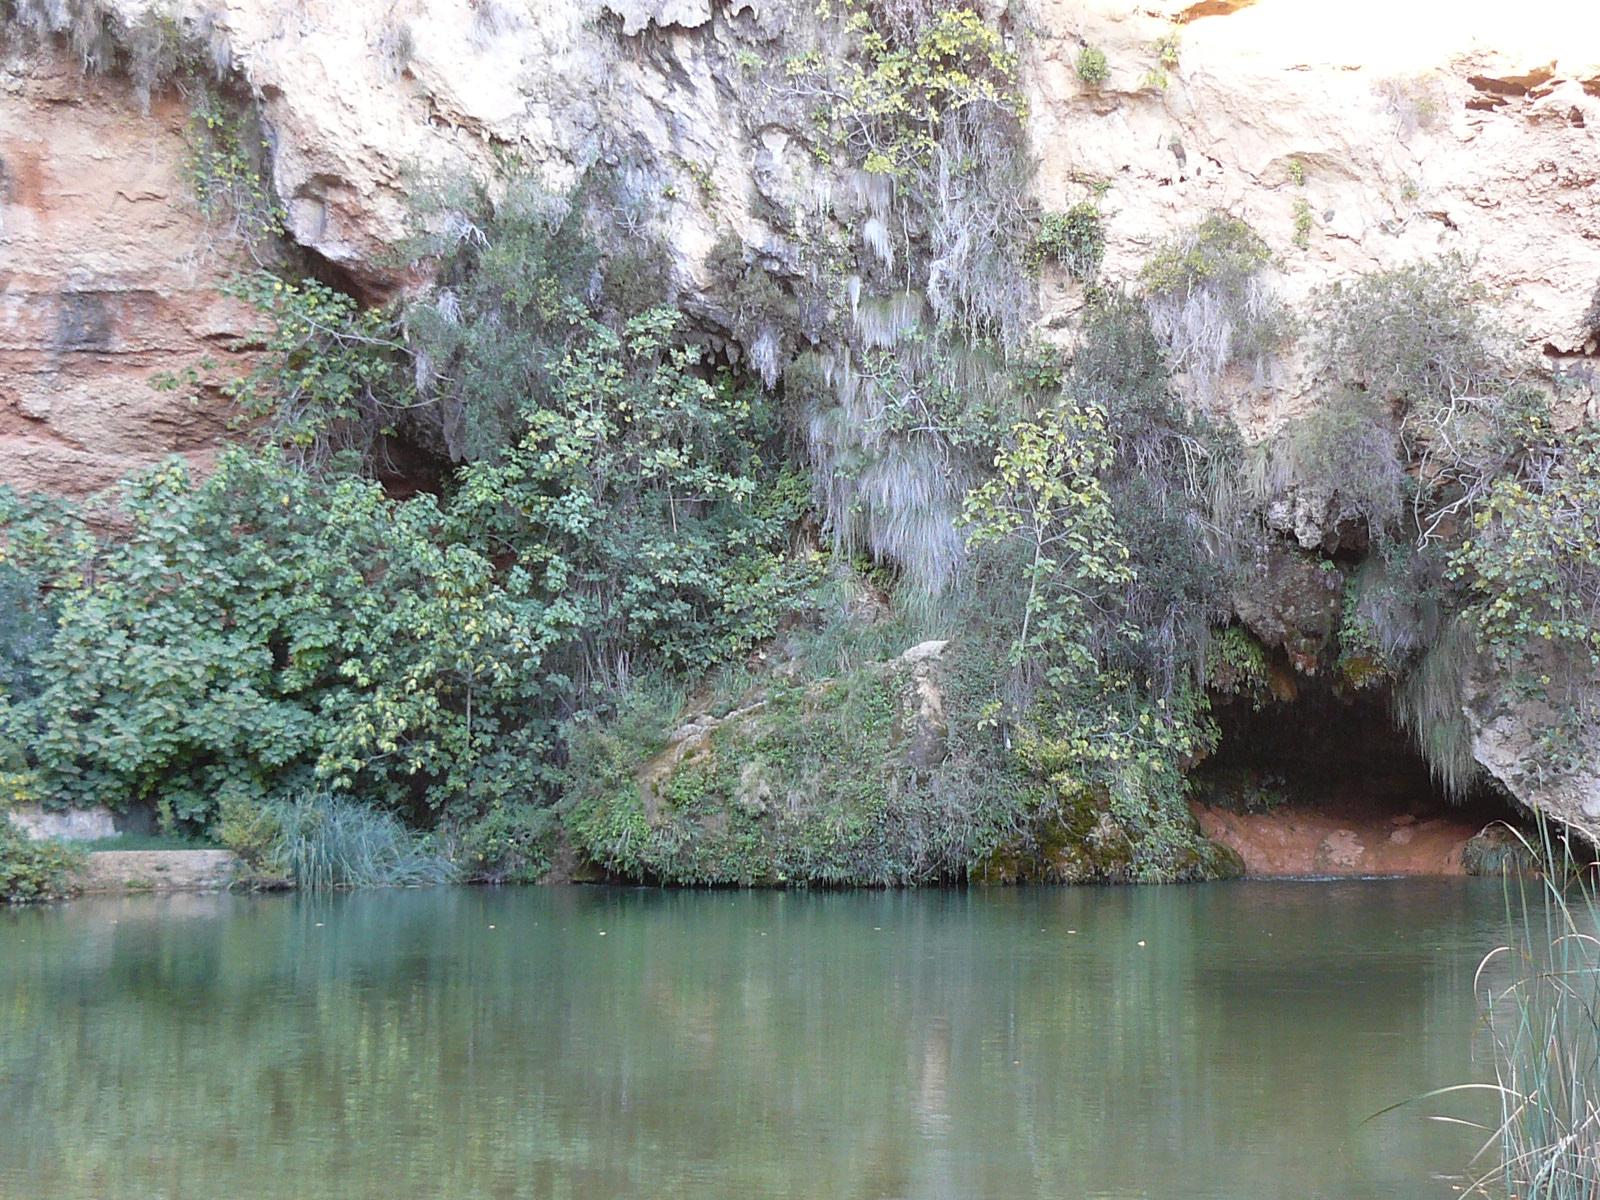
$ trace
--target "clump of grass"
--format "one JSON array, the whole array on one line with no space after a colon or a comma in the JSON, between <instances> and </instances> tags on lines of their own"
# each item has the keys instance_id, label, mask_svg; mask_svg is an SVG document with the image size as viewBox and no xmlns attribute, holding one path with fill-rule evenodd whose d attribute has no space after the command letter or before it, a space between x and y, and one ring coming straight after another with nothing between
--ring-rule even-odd
<instances>
[{"instance_id":1,"label":"clump of grass","mask_svg":"<svg viewBox=\"0 0 1600 1200\"><path fill-rule=\"evenodd\" d=\"M1394 693L1395 714L1401 727L1410 735L1428 763L1435 782L1456 800L1468 795L1484 774L1473 753L1473 736L1461 702L1475 647L1470 627L1459 618L1448 623Z\"/></svg>"},{"instance_id":2,"label":"clump of grass","mask_svg":"<svg viewBox=\"0 0 1600 1200\"><path fill-rule=\"evenodd\" d=\"M433 886L452 882L456 874L450 863L433 849L426 839L406 829L395 817L354 801L317 792L293 800L275 801L262 808L262 815L276 827L270 853L271 865L302 890L315 891L385 887Z\"/></svg>"},{"instance_id":3,"label":"clump of grass","mask_svg":"<svg viewBox=\"0 0 1600 1200\"><path fill-rule=\"evenodd\" d=\"M1202 398L1209 399L1222 372L1232 363L1252 360L1260 377L1268 359L1290 333L1287 316L1264 276L1273 258L1264 240L1242 219L1215 211L1191 229L1160 247L1141 271L1139 281L1152 330L1166 348L1172 369L1188 373Z\"/></svg>"}]
</instances>

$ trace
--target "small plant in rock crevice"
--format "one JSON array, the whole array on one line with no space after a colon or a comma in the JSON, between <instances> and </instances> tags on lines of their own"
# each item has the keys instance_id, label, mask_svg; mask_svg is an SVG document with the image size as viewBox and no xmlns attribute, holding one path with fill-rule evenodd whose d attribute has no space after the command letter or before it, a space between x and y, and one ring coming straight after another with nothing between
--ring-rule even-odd
<instances>
[{"instance_id":1,"label":"small plant in rock crevice","mask_svg":"<svg viewBox=\"0 0 1600 1200\"><path fill-rule=\"evenodd\" d=\"M1034 242L1034 255L1040 261L1050 260L1058 263L1075 279L1084 284L1092 284L1097 279L1105 250L1104 220L1097 206L1085 200L1062 212L1045 212L1040 218L1039 229Z\"/></svg>"},{"instance_id":2,"label":"small plant in rock crevice","mask_svg":"<svg viewBox=\"0 0 1600 1200\"><path fill-rule=\"evenodd\" d=\"M1302 250L1309 249L1312 230L1314 226L1314 215L1311 205L1303 198L1298 198L1293 204L1293 245Z\"/></svg>"},{"instance_id":3,"label":"small plant in rock crevice","mask_svg":"<svg viewBox=\"0 0 1600 1200\"><path fill-rule=\"evenodd\" d=\"M1085 46L1078 55L1075 64L1075 71L1080 81L1093 88L1098 88L1110 79L1110 72L1105 52L1096 46Z\"/></svg>"}]
</instances>

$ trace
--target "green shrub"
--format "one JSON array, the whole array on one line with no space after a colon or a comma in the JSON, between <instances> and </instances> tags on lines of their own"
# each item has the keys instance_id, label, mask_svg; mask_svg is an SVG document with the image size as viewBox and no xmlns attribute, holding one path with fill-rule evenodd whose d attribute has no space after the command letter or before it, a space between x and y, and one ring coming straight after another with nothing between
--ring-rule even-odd
<instances>
[{"instance_id":1,"label":"green shrub","mask_svg":"<svg viewBox=\"0 0 1600 1200\"><path fill-rule=\"evenodd\" d=\"M1314 224L1314 214L1310 204L1303 198L1298 198L1293 204L1293 244L1298 248L1304 250L1309 248L1311 235Z\"/></svg>"},{"instance_id":2,"label":"green shrub","mask_svg":"<svg viewBox=\"0 0 1600 1200\"><path fill-rule=\"evenodd\" d=\"M1540 730L1532 769L1556 777L1590 766L1600 748L1600 720L1593 697L1594 680L1600 676L1600 434L1584 428L1535 447L1518 472L1495 478L1469 532L1450 555L1449 575L1468 591L1464 619L1482 650L1517 695L1545 700L1557 716Z\"/></svg>"},{"instance_id":3,"label":"green shrub","mask_svg":"<svg viewBox=\"0 0 1600 1200\"><path fill-rule=\"evenodd\" d=\"M1015 121L1026 109L1017 82L1017 56L1007 48L1001 34L971 8L939 5L907 9L901 20L875 6L845 2L843 54L801 58L791 64L790 76L804 77L828 68L814 88L828 98L817 120L833 131L844 150L870 174L893 176L906 175L930 161L949 115L974 107L991 108Z\"/></svg>"},{"instance_id":4,"label":"green shrub","mask_svg":"<svg viewBox=\"0 0 1600 1200\"><path fill-rule=\"evenodd\" d=\"M284 858L283 827L278 807L230 792L221 797L213 830L222 846L234 852L260 879L286 879L289 867Z\"/></svg>"},{"instance_id":5,"label":"green shrub","mask_svg":"<svg viewBox=\"0 0 1600 1200\"><path fill-rule=\"evenodd\" d=\"M249 371L225 384L221 390L236 406L241 424L248 425L260 440L279 448L305 469L349 468L369 460L384 437L394 435L404 419L414 428L421 418L405 367L398 329L389 313L361 307L351 296L309 278L293 284L262 270L231 280L226 291L255 308L266 324L258 334L262 345ZM170 389L194 380L163 375L156 386Z\"/></svg>"},{"instance_id":6,"label":"green shrub","mask_svg":"<svg viewBox=\"0 0 1600 1200\"><path fill-rule=\"evenodd\" d=\"M1121 295L1103 295L1090 307L1065 386L1075 403L1103 405L1112 453L1104 476L1121 539L1136 570L1101 622L1099 658L1149 683L1159 695L1171 695L1182 680L1199 681L1208 626L1227 617L1226 587L1235 568L1237 516L1227 510L1227 489L1237 472L1238 443L1228 430L1189 410L1174 397L1164 357L1141 305Z\"/></svg>"},{"instance_id":7,"label":"green shrub","mask_svg":"<svg viewBox=\"0 0 1600 1200\"><path fill-rule=\"evenodd\" d=\"M1220 694L1245 696L1258 705L1270 695L1270 666L1265 647L1241 625L1230 625L1214 633L1209 642L1206 655L1206 687Z\"/></svg>"},{"instance_id":8,"label":"green shrub","mask_svg":"<svg viewBox=\"0 0 1600 1200\"><path fill-rule=\"evenodd\" d=\"M1485 289L1471 280L1467 262L1457 256L1450 256L1371 273L1335 285L1317 296L1309 322L1314 353L1324 379L1360 389L1406 409L1499 389L1511 370L1505 333L1495 325Z\"/></svg>"},{"instance_id":9,"label":"green shrub","mask_svg":"<svg viewBox=\"0 0 1600 1200\"><path fill-rule=\"evenodd\" d=\"M27 699L37 692L37 676L32 664L35 656L48 641L53 627L52 615L36 580L5 560L0 549L0 698Z\"/></svg>"},{"instance_id":10,"label":"green shrub","mask_svg":"<svg viewBox=\"0 0 1600 1200\"><path fill-rule=\"evenodd\" d=\"M1438 640L1460 598L1443 577L1443 567L1437 556L1420 551L1412 543L1397 541L1380 547L1347 580L1339 633L1339 667L1346 680L1357 687L1392 681L1402 677L1425 651Z\"/></svg>"},{"instance_id":11,"label":"green shrub","mask_svg":"<svg viewBox=\"0 0 1600 1200\"><path fill-rule=\"evenodd\" d=\"M13 826L4 813L0 811L0 901L15 904L63 898L73 893L72 874L83 865L83 855L68 845L52 840L32 840L22 831Z\"/></svg>"},{"instance_id":12,"label":"green shrub","mask_svg":"<svg viewBox=\"0 0 1600 1200\"><path fill-rule=\"evenodd\" d=\"M539 724L524 714L549 692L537 655L565 626L533 592L525 572L500 575L483 553L439 540L444 516L431 496L392 505L375 484L349 477L322 481L296 470L275 454L231 450L199 486L175 463L154 470L130 487L122 507L127 539L100 547L92 572L57 577L60 629L36 660L44 687L25 709L36 730L29 747L44 797L74 805L158 803L169 825L201 829L212 820L219 797L237 795L258 801L306 786L315 774L338 787L357 786L388 803L442 805L455 795L537 784ZM520 773L490 755L508 737L526 754Z\"/></svg>"},{"instance_id":13,"label":"green shrub","mask_svg":"<svg viewBox=\"0 0 1600 1200\"><path fill-rule=\"evenodd\" d=\"M156 802L172 827L206 828L223 798L258 804L319 784L424 818L470 819L503 805L548 799L555 776L555 726L599 681L652 665L700 672L772 636L812 578L810 560L789 554L789 532L806 506L807 480L783 468L778 417L760 391L724 371L707 370L677 335L675 313L652 307L612 327L595 315L586 299L596 260L567 204L520 184L480 226L453 210L433 248L444 256L440 291L396 320L321 286L253 277L241 287L268 318L267 354L234 393L263 439L288 448L230 449L200 485L171 463L132 483L115 518L128 536L99 542L71 521L8 500L0 504L0 530L13 560L48 588L61 620L48 645L29 650L44 685L37 696L9 702L0 729L6 786L71 804ZM357 472L375 470L384 440L404 434L442 457L467 457L438 495L395 502Z\"/></svg>"},{"instance_id":14,"label":"green shrub","mask_svg":"<svg viewBox=\"0 0 1600 1200\"><path fill-rule=\"evenodd\" d=\"M1012 679L997 686L984 719L1004 725L1020 766L1053 790L1059 803L1081 810L1085 797L1105 797L1090 829L1101 829L1103 817L1124 849L1112 877L1149 882L1192 878L1211 869L1211 860L1184 803L1185 784L1178 764L1207 750L1216 738L1201 693L1172 665L1180 661L1171 642L1186 604L1151 603L1156 594L1140 586L1139 573L1106 487L1118 460L1103 410L1093 403L1067 401L1018 426L996 461L995 477L969 492L964 516L974 543L991 546L1018 571L1008 660ZM1096 871L1112 870L1103 860Z\"/></svg>"},{"instance_id":15,"label":"green shrub","mask_svg":"<svg viewBox=\"0 0 1600 1200\"><path fill-rule=\"evenodd\" d=\"M259 263L271 259L274 243L285 233L287 216L273 189L267 167L272 153L259 117L201 82L190 88L191 115L186 132L187 154L182 171L201 214L215 226L225 226Z\"/></svg>"},{"instance_id":16,"label":"green shrub","mask_svg":"<svg viewBox=\"0 0 1600 1200\"><path fill-rule=\"evenodd\" d=\"M556 814L548 807L512 803L498 806L458 830L454 860L466 879L476 882L499 883L536 883L549 871L558 824Z\"/></svg>"},{"instance_id":17,"label":"green shrub","mask_svg":"<svg viewBox=\"0 0 1600 1200\"><path fill-rule=\"evenodd\" d=\"M477 191L422 189L416 217L428 228L409 248L409 257L432 268L436 285L406 306L401 317L421 409L412 419L429 445L451 462L495 461L525 427L517 405L532 402L549 388L551 366L561 361L590 311L591 278L602 275L608 300L627 318L663 302L668 281L652 240L642 229L619 258L605 262L584 228L588 206L608 198L606 184L596 175L566 196L549 192L532 173L519 171L506 180L497 200Z\"/></svg>"},{"instance_id":18,"label":"green shrub","mask_svg":"<svg viewBox=\"0 0 1600 1200\"><path fill-rule=\"evenodd\" d=\"M1103 50L1093 46L1085 46L1078 55L1075 66L1077 75L1080 80L1091 87L1098 87L1109 80L1110 74L1107 58Z\"/></svg>"},{"instance_id":19,"label":"green shrub","mask_svg":"<svg viewBox=\"0 0 1600 1200\"><path fill-rule=\"evenodd\" d=\"M1098 275L1105 248L1105 235L1102 216L1094 203L1084 201L1063 212L1047 212L1042 215L1034 245L1034 255L1039 261L1052 260L1063 266L1072 277L1086 284L1094 282Z\"/></svg>"}]
</instances>

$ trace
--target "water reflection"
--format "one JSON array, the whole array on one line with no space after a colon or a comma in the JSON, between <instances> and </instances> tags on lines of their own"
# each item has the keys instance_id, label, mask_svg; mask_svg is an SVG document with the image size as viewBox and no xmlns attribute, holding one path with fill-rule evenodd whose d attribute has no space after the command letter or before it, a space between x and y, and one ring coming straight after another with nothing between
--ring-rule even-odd
<instances>
[{"instance_id":1,"label":"water reflection","mask_svg":"<svg viewBox=\"0 0 1600 1200\"><path fill-rule=\"evenodd\" d=\"M1469 1075L1472 967L1500 933L1502 897L1494 884L1415 882L868 894L737 894L588 889L412 892L336 899L144 898L0 915L0 1197L541 1197L866 1197L1384 1197L1452 1194L1432 1173L1458 1167L1471 1140L1412 1111L1362 1124L1379 1107Z\"/></svg>"}]
</instances>

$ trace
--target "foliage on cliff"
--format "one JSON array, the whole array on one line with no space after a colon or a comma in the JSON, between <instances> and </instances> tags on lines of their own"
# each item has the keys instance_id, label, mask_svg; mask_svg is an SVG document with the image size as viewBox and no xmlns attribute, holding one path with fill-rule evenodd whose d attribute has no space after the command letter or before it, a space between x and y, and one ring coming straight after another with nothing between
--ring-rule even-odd
<instances>
[{"instance_id":1,"label":"foliage on cliff","mask_svg":"<svg viewBox=\"0 0 1600 1200\"><path fill-rule=\"evenodd\" d=\"M272 328L268 363L236 388L269 445L232 448L199 484L174 462L134 480L103 519L121 525L115 538L88 538L80 521L15 503L0 505L0 534L49 593L57 621L47 645L23 647L22 632L9 630L4 653L26 655L38 695L11 688L0 737L38 797L52 803L157 803L172 824L206 826L225 800L264 802L318 785L356 792L431 825L445 816L459 823L549 793L556 769L556 726L600 684L649 667L699 670L771 636L809 567L784 551L806 485L768 456L774 420L757 393L726 375L704 369L675 335L676 314L659 308L607 325L531 255L515 292L558 332L509 398L495 454L463 463L441 492L395 501L365 475L384 429L353 439L349 428L382 420L386 405L445 405L397 388L395 325L311 286L252 285ZM508 325L508 307L461 318Z\"/></svg>"}]
</instances>

